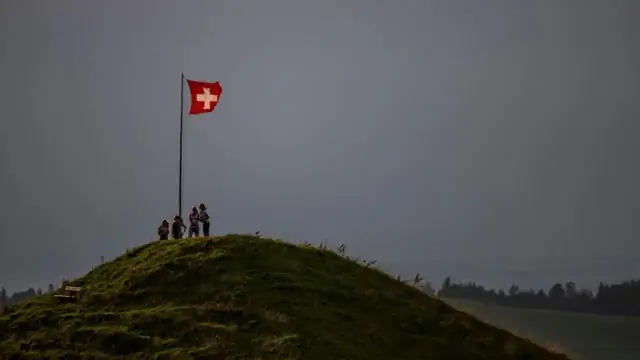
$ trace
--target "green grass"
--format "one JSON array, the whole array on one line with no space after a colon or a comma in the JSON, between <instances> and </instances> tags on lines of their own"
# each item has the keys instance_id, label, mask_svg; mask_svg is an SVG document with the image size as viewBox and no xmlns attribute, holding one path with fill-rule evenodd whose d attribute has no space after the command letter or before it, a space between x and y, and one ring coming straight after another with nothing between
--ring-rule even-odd
<instances>
[{"instance_id":1,"label":"green grass","mask_svg":"<svg viewBox=\"0 0 640 360\"><path fill-rule=\"evenodd\" d=\"M319 359L381 360L442 359L498 360L519 359L566 359L526 340L491 326L373 268L364 266L328 250L242 235L230 235L218 238L157 242L139 247L71 282L87 292L78 304L61 304L49 294L12 306L0 320L0 359L38 359L51 358L70 359Z\"/></svg>"},{"instance_id":2,"label":"green grass","mask_svg":"<svg viewBox=\"0 0 640 360\"><path fill-rule=\"evenodd\" d=\"M452 299L445 300L456 307L473 314L485 321L531 339L548 347L555 348L571 355L572 359L581 360L638 360L640 352L640 317L609 316L542 310L503 307L470 300Z\"/></svg>"}]
</instances>

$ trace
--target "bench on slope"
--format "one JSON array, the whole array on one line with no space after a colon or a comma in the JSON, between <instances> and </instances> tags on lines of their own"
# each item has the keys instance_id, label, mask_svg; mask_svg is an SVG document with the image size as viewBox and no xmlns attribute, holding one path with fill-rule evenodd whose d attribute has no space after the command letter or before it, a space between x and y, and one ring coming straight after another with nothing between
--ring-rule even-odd
<instances>
[{"instance_id":1,"label":"bench on slope","mask_svg":"<svg viewBox=\"0 0 640 360\"><path fill-rule=\"evenodd\" d=\"M76 302L79 300L83 290L81 287L73 286L64 286L63 290L62 288L62 293L56 294L55 293L54 297L61 301L66 302Z\"/></svg>"}]
</instances>

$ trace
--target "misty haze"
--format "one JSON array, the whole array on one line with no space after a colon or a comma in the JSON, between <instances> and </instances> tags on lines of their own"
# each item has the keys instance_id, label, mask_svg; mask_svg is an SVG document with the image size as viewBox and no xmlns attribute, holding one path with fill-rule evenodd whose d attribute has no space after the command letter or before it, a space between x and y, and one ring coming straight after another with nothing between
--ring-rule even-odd
<instances>
[{"instance_id":1,"label":"misty haze","mask_svg":"<svg viewBox=\"0 0 640 360\"><path fill-rule=\"evenodd\" d=\"M295 243L345 245L352 257L375 260L384 271L409 279L419 273L437 290L448 276L456 284L473 282L487 289L549 290L555 284L572 283L595 294L600 283L617 284L637 279L640 273L640 164L640 66L640 3L629 1L393 1L190 1L62 1L7 1L0 6L0 167L1 217L0 284L10 293L59 286L63 278L76 278L131 248L155 241L159 224L177 214L181 73L188 79L221 82L224 91L214 112L190 117L188 87L184 95L184 216L199 203L207 203L213 234L248 233ZM475 302L487 299L451 293L472 302L454 303L499 324L500 317ZM571 341L546 332L542 336L572 353ZM577 310L569 307L538 306L546 310ZM507 329L528 325L501 323ZM584 311L610 316L592 307ZM491 306L510 305L496 300ZM543 326L530 331L547 332Z\"/></svg>"}]
</instances>

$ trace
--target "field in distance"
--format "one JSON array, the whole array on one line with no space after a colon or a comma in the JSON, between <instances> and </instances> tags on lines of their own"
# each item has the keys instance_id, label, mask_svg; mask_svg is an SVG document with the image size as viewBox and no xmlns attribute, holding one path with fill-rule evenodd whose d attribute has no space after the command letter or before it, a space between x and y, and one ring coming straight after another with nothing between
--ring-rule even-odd
<instances>
[{"instance_id":1,"label":"field in distance","mask_svg":"<svg viewBox=\"0 0 640 360\"><path fill-rule=\"evenodd\" d=\"M445 299L446 302L461 310L468 312L491 324L505 329L520 336L529 338L549 348L555 349L567 354L573 359L580 360L640 360L640 317L607 316L532 309L513 308L487 304L476 301L457 299Z\"/></svg>"}]
</instances>

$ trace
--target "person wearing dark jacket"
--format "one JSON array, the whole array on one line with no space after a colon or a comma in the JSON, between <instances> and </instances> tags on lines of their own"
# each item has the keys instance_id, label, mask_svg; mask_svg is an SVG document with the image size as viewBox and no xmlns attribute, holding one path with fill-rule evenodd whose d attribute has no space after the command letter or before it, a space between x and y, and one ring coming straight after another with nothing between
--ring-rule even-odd
<instances>
[{"instance_id":1,"label":"person wearing dark jacket","mask_svg":"<svg viewBox=\"0 0 640 360\"><path fill-rule=\"evenodd\" d=\"M181 239L186 228L181 217L178 215L176 215L172 224L172 228L171 230L173 239Z\"/></svg>"},{"instance_id":2,"label":"person wearing dark jacket","mask_svg":"<svg viewBox=\"0 0 640 360\"><path fill-rule=\"evenodd\" d=\"M158 228L158 232L159 240L168 240L169 232L169 224L167 220L163 220L160 227Z\"/></svg>"},{"instance_id":3,"label":"person wearing dark jacket","mask_svg":"<svg viewBox=\"0 0 640 360\"><path fill-rule=\"evenodd\" d=\"M210 234L210 218L205 205L202 202L199 206L200 211L199 214L199 219L201 223L202 221L203 227L203 236L208 237Z\"/></svg>"}]
</instances>

